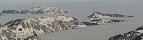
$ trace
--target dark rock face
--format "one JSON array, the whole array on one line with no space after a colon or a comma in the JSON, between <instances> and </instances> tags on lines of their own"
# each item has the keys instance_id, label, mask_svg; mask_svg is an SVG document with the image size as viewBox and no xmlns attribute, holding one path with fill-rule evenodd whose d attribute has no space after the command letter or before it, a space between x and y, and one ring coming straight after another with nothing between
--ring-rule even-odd
<instances>
[{"instance_id":1,"label":"dark rock face","mask_svg":"<svg viewBox=\"0 0 143 40\"><path fill-rule=\"evenodd\" d=\"M29 12L30 11L23 11L25 10L19 12L22 14L25 14Z\"/></svg>"},{"instance_id":2,"label":"dark rock face","mask_svg":"<svg viewBox=\"0 0 143 40\"><path fill-rule=\"evenodd\" d=\"M100 14L102 15L106 15L112 17L127 17L125 15L119 14Z\"/></svg>"},{"instance_id":3,"label":"dark rock face","mask_svg":"<svg viewBox=\"0 0 143 40\"><path fill-rule=\"evenodd\" d=\"M117 35L109 38L109 40L143 40L143 29L142 31L143 27L142 25L141 27L140 27L135 30L131 31L127 33Z\"/></svg>"},{"instance_id":4,"label":"dark rock face","mask_svg":"<svg viewBox=\"0 0 143 40\"><path fill-rule=\"evenodd\" d=\"M80 22L83 24L88 26L95 25L100 25L98 23L94 23L86 22Z\"/></svg>"},{"instance_id":5,"label":"dark rock face","mask_svg":"<svg viewBox=\"0 0 143 40\"><path fill-rule=\"evenodd\" d=\"M98 18L96 15L97 12L94 12L94 13L88 16L88 18Z\"/></svg>"},{"instance_id":6,"label":"dark rock face","mask_svg":"<svg viewBox=\"0 0 143 40\"><path fill-rule=\"evenodd\" d=\"M10 13L15 13L16 14L20 12L16 10L4 10L1 12L2 14L7 13L5 14Z\"/></svg>"},{"instance_id":7,"label":"dark rock face","mask_svg":"<svg viewBox=\"0 0 143 40\"><path fill-rule=\"evenodd\" d=\"M100 12L95 11L94 13L87 17L90 18L98 18L99 16L98 15L104 16L115 17L135 17L133 16L128 16L121 14L108 14Z\"/></svg>"},{"instance_id":8,"label":"dark rock face","mask_svg":"<svg viewBox=\"0 0 143 40\"><path fill-rule=\"evenodd\" d=\"M135 17L133 16L127 16L130 17Z\"/></svg>"},{"instance_id":9,"label":"dark rock face","mask_svg":"<svg viewBox=\"0 0 143 40\"><path fill-rule=\"evenodd\" d=\"M2 26L0 23L0 28Z\"/></svg>"},{"instance_id":10,"label":"dark rock face","mask_svg":"<svg viewBox=\"0 0 143 40\"><path fill-rule=\"evenodd\" d=\"M109 21L108 22L108 23L112 23L119 22L124 22L126 20L123 20L113 19Z\"/></svg>"},{"instance_id":11,"label":"dark rock face","mask_svg":"<svg viewBox=\"0 0 143 40\"><path fill-rule=\"evenodd\" d=\"M143 30L143 26L140 27L135 30Z\"/></svg>"},{"instance_id":12,"label":"dark rock face","mask_svg":"<svg viewBox=\"0 0 143 40\"><path fill-rule=\"evenodd\" d=\"M4 24L5 25L10 25L8 27L12 26L17 25L23 20L21 19L16 19L18 20L13 20Z\"/></svg>"}]
</instances>

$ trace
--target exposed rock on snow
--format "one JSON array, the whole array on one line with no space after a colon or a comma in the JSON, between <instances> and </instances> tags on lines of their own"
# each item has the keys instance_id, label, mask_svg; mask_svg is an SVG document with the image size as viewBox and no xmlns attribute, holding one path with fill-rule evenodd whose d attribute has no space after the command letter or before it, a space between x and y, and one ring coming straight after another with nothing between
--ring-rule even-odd
<instances>
[{"instance_id":1,"label":"exposed rock on snow","mask_svg":"<svg viewBox=\"0 0 143 40\"><path fill-rule=\"evenodd\" d=\"M23 10L19 13L26 14L49 14L62 13L69 13L67 11L60 9L62 8L54 7L33 7L25 10Z\"/></svg>"},{"instance_id":2,"label":"exposed rock on snow","mask_svg":"<svg viewBox=\"0 0 143 40\"><path fill-rule=\"evenodd\" d=\"M100 12L97 12L96 14L104 16L115 17L134 17L132 16L128 16L121 14L108 14Z\"/></svg>"},{"instance_id":3,"label":"exposed rock on snow","mask_svg":"<svg viewBox=\"0 0 143 40\"><path fill-rule=\"evenodd\" d=\"M110 16L100 15L101 12L95 12L89 16L88 17L88 18L93 19L110 19L111 17Z\"/></svg>"},{"instance_id":4,"label":"exposed rock on snow","mask_svg":"<svg viewBox=\"0 0 143 40\"><path fill-rule=\"evenodd\" d=\"M52 32L65 30L78 28L78 24L79 24L77 20L77 19L74 18L69 16L57 16L55 17L40 17L26 18L14 20L9 22L5 24L1 27L0 28L0 39L3 40L21 40L19 39L24 40L31 40L29 39L34 40L39 40L39 37L36 35L41 34Z\"/></svg>"},{"instance_id":5,"label":"exposed rock on snow","mask_svg":"<svg viewBox=\"0 0 143 40\"><path fill-rule=\"evenodd\" d=\"M2 26L0 23L0 28Z\"/></svg>"},{"instance_id":6,"label":"exposed rock on snow","mask_svg":"<svg viewBox=\"0 0 143 40\"><path fill-rule=\"evenodd\" d=\"M109 38L109 40L143 40L143 26L140 27L135 30L131 31L127 33L117 35Z\"/></svg>"},{"instance_id":7,"label":"exposed rock on snow","mask_svg":"<svg viewBox=\"0 0 143 40\"><path fill-rule=\"evenodd\" d=\"M125 20L123 20L113 19L113 16L109 16L109 14L104 14L100 12L95 12L89 16L87 17L91 19L90 23L98 23L96 24L108 23L121 22ZM110 15L112 15L111 13Z\"/></svg>"},{"instance_id":8,"label":"exposed rock on snow","mask_svg":"<svg viewBox=\"0 0 143 40\"><path fill-rule=\"evenodd\" d=\"M100 25L98 23L86 22L82 22L82 24L89 26L94 25Z\"/></svg>"},{"instance_id":9,"label":"exposed rock on snow","mask_svg":"<svg viewBox=\"0 0 143 40\"><path fill-rule=\"evenodd\" d=\"M119 22L124 22L126 20L122 20L114 19L110 19L112 20L108 21L108 23L112 23Z\"/></svg>"}]
</instances>

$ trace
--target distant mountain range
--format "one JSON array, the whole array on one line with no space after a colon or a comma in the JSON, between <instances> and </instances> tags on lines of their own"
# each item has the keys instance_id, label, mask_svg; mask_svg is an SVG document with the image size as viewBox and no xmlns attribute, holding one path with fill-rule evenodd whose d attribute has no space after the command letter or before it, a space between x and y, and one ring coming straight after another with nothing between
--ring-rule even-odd
<instances>
[{"instance_id":1,"label":"distant mountain range","mask_svg":"<svg viewBox=\"0 0 143 40\"><path fill-rule=\"evenodd\" d=\"M10 9L6 10L2 10L1 14L50 14L63 13L69 13L67 11L60 9L62 8L54 7L33 7L28 9L22 10L12 10Z\"/></svg>"}]
</instances>

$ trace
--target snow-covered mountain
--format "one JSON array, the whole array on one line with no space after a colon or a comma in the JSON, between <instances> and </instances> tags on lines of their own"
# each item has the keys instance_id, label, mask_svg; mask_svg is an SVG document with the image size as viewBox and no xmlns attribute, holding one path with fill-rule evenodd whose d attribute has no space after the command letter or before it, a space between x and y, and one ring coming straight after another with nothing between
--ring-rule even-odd
<instances>
[{"instance_id":1,"label":"snow-covered mountain","mask_svg":"<svg viewBox=\"0 0 143 40\"><path fill-rule=\"evenodd\" d=\"M50 14L63 13L68 13L68 12L60 8L56 7L33 7L25 10L23 10L19 13L26 14Z\"/></svg>"},{"instance_id":2,"label":"snow-covered mountain","mask_svg":"<svg viewBox=\"0 0 143 40\"><path fill-rule=\"evenodd\" d=\"M140 27L135 30L131 31L130 31L126 33L117 35L109 38L109 40L143 40L143 26Z\"/></svg>"},{"instance_id":3,"label":"snow-covered mountain","mask_svg":"<svg viewBox=\"0 0 143 40\"><path fill-rule=\"evenodd\" d=\"M63 13L68 13L68 12L58 7L33 7L28 9L22 10L16 10L10 9L6 10L2 10L0 14L50 14Z\"/></svg>"},{"instance_id":4,"label":"snow-covered mountain","mask_svg":"<svg viewBox=\"0 0 143 40\"><path fill-rule=\"evenodd\" d=\"M70 29L74 29L78 28L77 24L78 26L78 20L72 17L68 16L56 16L54 17L40 17L26 18L21 19L13 20L5 24L1 27L0 28L0 40L31 40L29 39L34 40L40 40L37 35L40 34L42 34L52 32L66 30Z\"/></svg>"}]
</instances>

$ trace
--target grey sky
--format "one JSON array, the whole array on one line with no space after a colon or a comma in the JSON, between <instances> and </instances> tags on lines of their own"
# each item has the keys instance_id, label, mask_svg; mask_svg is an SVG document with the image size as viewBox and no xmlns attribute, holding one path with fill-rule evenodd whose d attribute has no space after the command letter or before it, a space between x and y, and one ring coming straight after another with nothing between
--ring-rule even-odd
<instances>
[{"instance_id":1,"label":"grey sky","mask_svg":"<svg viewBox=\"0 0 143 40\"><path fill-rule=\"evenodd\" d=\"M40 2L49 1L47 0L0 0L0 4L11 4L24 3L29 3Z\"/></svg>"},{"instance_id":2,"label":"grey sky","mask_svg":"<svg viewBox=\"0 0 143 40\"><path fill-rule=\"evenodd\" d=\"M25 3L29 3L42 2L71 2L84 1L107 1L105 0L0 0L0 4L18 4Z\"/></svg>"}]
</instances>

